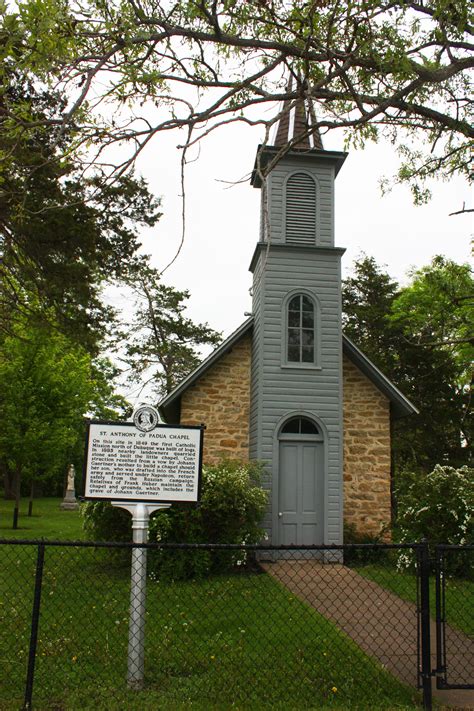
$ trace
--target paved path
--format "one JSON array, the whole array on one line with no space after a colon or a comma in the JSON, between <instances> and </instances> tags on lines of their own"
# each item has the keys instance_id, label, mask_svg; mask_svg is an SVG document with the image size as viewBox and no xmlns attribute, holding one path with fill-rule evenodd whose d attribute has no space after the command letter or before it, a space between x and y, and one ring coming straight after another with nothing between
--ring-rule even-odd
<instances>
[{"instance_id":1,"label":"paved path","mask_svg":"<svg viewBox=\"0 0 474 711\"><path fill-rule=\"evenodd\" d=\"M389 671L403 682L412 686L417 685L417 620L416 607L343 565L333 564L324 565L319 562L305 560L284 560L271 563L263 563L263 568L271 575L285 585L288 589L335 623L369 655L375 658ZM453 675L457 669L474 672L474 640L448 627L445 640ZM433 685L433 692L438 702L451 708L474 709L474 690L457 690L437 691ZM435 650L435 625L431 624L432 650ZM437 664L433 656L432 668Z\"/></svg>"}]
</instances>

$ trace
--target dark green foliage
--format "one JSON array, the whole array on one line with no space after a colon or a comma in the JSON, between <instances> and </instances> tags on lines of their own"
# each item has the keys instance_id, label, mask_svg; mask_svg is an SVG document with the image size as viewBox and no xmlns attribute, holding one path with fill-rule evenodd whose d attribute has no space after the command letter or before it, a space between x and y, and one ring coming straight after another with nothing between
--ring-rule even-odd
<instances>
[{"instance_id":1,"label":"dark green foliage","mask_svg":"<svg viewBox=\"0 0 474 711\"><path fill-rule=\"evenodd\" d=\"M262 539L263 531L260 524L264 513L267 495L259 486L262 467L256 463L245 463L228 460L214 466L208 466L203 469L201 503L196 507L174 507L157 515L151 523L151 539L173 543L213 543L250 544L257 543ZM174 579L183 579L231 569L247 562L243 551L231 551L161 551L153 561L154 568L160 575Z\"/></svg>"},{"instance_id":2,"label":"dark green foliage","mask_svg":"<svg viewBox=\"0 0 474 711\"><path fill-rule=\"evenodd\" d=\"M383 531L377 534L372 534L364 532L359 532L353 524L344 521L344 544L350 544L361 545L361 547L349 548L344 548L344 564L350 566L355 566L383 562L387 557L387 551L377 547L379 545L385 542L383 536Z\"/></svg>"},{"instance_id":3,"label":"dark green foliage","mask_svg":"<svg viewBox=\"0 0 474 711\"><path fill-rule=\"evenodd\" d=\"M415 419L424 425L422 431L414 422L402 421L395 434L404 440L404 462L411 468L418 465L428 472L438 463L458 467L469 463L473 438L472 385L472 363L474 359L474 279L469 265L456 263L443 257L435 257L431 264L412 273L410 284L401 290L394 302L390 317L391 329L400 333L400 358L399 375L402 390L414 401L421 411L421 417ZM424 442L424 456L417 463L409 453L415 452L420 441Z\"/></svg>"},{"instance_id":4,"label":"dark green foliage","mask_svg":"<svg viewBox=\"0 0 474 711\"><path fill-rule=\"evenodd\" d=\"M65 109L65 100L53 91L40 89L18 70L7 68L4 87L0 102L6 109L5 114L0 113L0 147L2 155L0 162L0 244L2 255L0 270L2 285L0 297L0 328L8 332L11 320L19 310L32 318L44 320L52 308L56 322L64 332L92 352L97 353L97 345L113 314L101 301L100 289L104 282L123 277L133 262L140 243L136 226L155 224L160 215L157 201L150 194L144 181L121 175L113 184L105 184L99 169L95 174L85 174L70 157L60 157L61 152L68 153L75 140L73 128L61 133L57 127L40 125L54 114ZM19 107L37 123L27 130L9 134L7 112L19 111Z\"/></svg>"},{"instance_id":5,"label":"dark green foliage","mask_svg":"<svg viewBox=\"0 0 474 711\"><path fill-rule=\"evenodd\" d=\"M430 472L437 463L449 463L457 467L469 462L472 422L471 398L468 366L473 352L467 325L473 319L472 298L474 286L469 267L436 257L430 265L412 274L411 284L401 289L371 258L364 256L354 265L355 276L345 280L342 289L344 331L421 412L417 415L395 421L393 429L393 446L397 478L406 470Z\"/></svg>"},{"instance_id":6,"label":"dark green foliage","mask_svg":"<svg viewBox=\"0 0 474 711\"><path fill-rule=\"evenodd\" d=\"M399 420L394 424L393 441L399 470L411 468L420 471L428 472L438 463L450 463L457 466L468 461L469 449L463 446L462 429L466 413L466 403L458 385L457 378L459 372L452 356L441 349L437 349L405 343L400 352L400 363L393 381L399 386L402 391L420 409L420 414Z\"/></svg>"},{"instance_id":7,"label":"dark green foliage","mask_svg":"<svg viewBox=\"0 0 474 711\"><path fill-rule=\"evenodd\" d=\"M344 333L386 374L394 371L397 361L397 335L391 326L390 317L393 302L398 292L398 284L376 263L374 258L364 255L353 264L354 275L345 279L342 284L343 322Z\"/></svg>"},{"instance_id":8,"label":"dark green foliage","mask_svg":"<svg viewBox=\"0 0 474 711\"><path fill-rule=\"evenodd\" d=\"M84 172L70 156L77 137L72 126L63 132L54 122L48 124L53 114L64 112L66 103L64 96L33 81L18 68L24 47L16 46L16 60L2 64L2 88L0 92L0 311L0 423L3 432L21 416L21 424L29 430L20 447L13 438L4 437L0 447L0 466L7 496L19 495L19 481L28 477L45 483L44 492L61 493L66 465L73 462L80 473L83 454L84 425L83 418L86 413L114 419L128 407L123 398L112 393L116 371L108 359L98 357L107 331L114 318L114 311L102 302L101 291L106 284L125 277L138 260L139 225L153 226L159 217L158 202L150 194L143 180L136 180L131 175L119 177L114 183L103 182L100 170ZM13 111L29 117L31 123L12 132L10 120ZM64 412L74 411L74 421L64 424ZM76 375L78 365L85 375L80 383Z\"/></svg>"},{"instance_id":9,"label":"dark green foliage","mask_svg":"<svg viewBox=\"0 0 474 711\"><path fill-rule=\"evenodd\" d=\"M83 527L86 539L104 542L131 542L132 538L131 515L123 509L111 506L109 502L89 501L81 504L80 511L83 521Z\"/></svg>"}]
</instances>

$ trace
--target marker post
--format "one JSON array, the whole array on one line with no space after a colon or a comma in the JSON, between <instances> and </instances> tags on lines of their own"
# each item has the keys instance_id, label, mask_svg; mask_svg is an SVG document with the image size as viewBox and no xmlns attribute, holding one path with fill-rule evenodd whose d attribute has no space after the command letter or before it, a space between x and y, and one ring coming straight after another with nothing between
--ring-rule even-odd
<instances>
[{"instance_id":1,"label":"marker post","mask_svg":"<svg viewBox=\"0 0 474 711\"><path fill-rule=\"evenodd\" d=\"M145 629L146 591L147 559L147 548L134 547L132 551L130 601L127 670L127 683L129 687L138 690L143 688L144 676L144 651ZM131 513L132 519L133 542L137 544L143 544L148 542L148 533L149 517L154 511L169 508L172 504L159 503L153 504L138 502L111 501L112 506L123 508Z\"/></svg>"}]
</instances>

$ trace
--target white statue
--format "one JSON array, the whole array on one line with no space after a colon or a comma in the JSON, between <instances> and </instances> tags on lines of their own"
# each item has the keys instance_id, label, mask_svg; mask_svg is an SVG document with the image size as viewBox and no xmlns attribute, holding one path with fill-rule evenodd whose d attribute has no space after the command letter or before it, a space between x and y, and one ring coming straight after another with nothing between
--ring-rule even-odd
<instances>
[{"instance_id":1,"label":"white statue","mask_svg":"<svg viewBox=\"0 0 474 711\"><path fill-rule=\"evenodd\" d=\"M75 495L75 468L73 464L70 464L68 468L67 479L67 490L71 490Z\"/></svg>"},{"instance_id":2,"label":"white statue","mask_svg":"<svg viewBox=\"0 0 474 711\"><path fill-rule=\"evenodd\" d=\"M63 501L60 506L61 509L68 510L76 510L78 507L78 503L75 494L75 468L73 464L69 464L67 472L67 484L66 493Z\"/></svg>"}]
</instances>

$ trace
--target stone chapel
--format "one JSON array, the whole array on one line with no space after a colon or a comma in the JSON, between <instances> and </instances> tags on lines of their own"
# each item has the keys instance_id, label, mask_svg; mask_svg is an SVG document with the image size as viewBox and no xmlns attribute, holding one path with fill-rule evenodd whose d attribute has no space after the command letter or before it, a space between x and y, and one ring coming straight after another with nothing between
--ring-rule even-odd
<instances>
[{"instance_id":1,"label":"stone chapel","mask_svg":"<svg viewBox=\"0 0 474 711\"><path fill-rule=\"evenodd\" d=\"M334 182L348 154L324 149L318 131L311 127L311 113L302 102L282 112L273 144L259 151L251 184L262 191L260 235L249 266L253 277L252 315L159 404L160 413L167 424L205 424L204 463L214 463L223 457L265 462L264 486L270 493L264 527L272 544L322 545L342 543L344 521L354 525L359 532L377 534L391 522L391 421L417 412L415 407L341 331L341 258L345 250L334 243Z\"/></svg>"}]
</instances>

